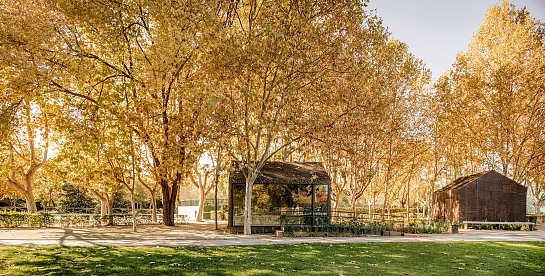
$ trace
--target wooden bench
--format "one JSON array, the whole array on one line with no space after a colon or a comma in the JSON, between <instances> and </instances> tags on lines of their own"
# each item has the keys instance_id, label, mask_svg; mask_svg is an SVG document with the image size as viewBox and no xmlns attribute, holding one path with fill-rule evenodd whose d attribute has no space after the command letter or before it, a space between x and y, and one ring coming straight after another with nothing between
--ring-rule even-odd
<instances>
[{"instance_id":1,"label":"wooden bench","mask_svg":"<svg viewBox=\"0 0 545 276\"><path fill-rule=\"evenodd\" d=\"M498 230L500 229L500 225L524 225L528 226L530 230L532 230L535 223L531 222L500 222L482 221L463 221L464 227L464 229L468 229L468 225L471 224L481 224L481 225L485 224L492 225L496 225L496 229Z\"/></svg>"}]
</instances>

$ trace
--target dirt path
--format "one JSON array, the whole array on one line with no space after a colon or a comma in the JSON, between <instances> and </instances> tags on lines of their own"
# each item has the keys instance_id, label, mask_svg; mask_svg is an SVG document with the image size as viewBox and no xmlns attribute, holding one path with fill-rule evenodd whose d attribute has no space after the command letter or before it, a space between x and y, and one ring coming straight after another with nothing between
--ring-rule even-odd
<instances>
[{"instance_id":1,"label":"dirt path","mask_svg":"<svg viewBox=\"0 0 545 276\"><path fill-rule=\"evenodd\" d=\"M362 237L318 237L296 238L277 238L272 235L249 235L251 236L229 234L225 232L226 224L220 224L220 230L215 230L214 222L184 224L173 227L153 225L138 226L137 232L132 232L132 226L81 228L50 228L28 229L0 229L0 245L15 245L19 246L32 245L86 246L97 245L144 246L217 246L240 245L309 243L316 242L332 243L353 242L438 242L461 241L538 241L545 242L545 226L539 226L536 231L461 230L458 234L444 234L422 235L408 234L404 236L390 237L374 236Z\"/></svg>"}]
</instances>

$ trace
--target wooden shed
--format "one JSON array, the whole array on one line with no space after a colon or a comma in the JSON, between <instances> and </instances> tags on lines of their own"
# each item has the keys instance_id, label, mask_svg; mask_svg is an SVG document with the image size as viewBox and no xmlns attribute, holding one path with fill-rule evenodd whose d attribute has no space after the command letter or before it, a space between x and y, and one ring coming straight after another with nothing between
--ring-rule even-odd
<instances>
[{"instance_id":1,"label":"wooden shed","mask_svg":"<svg viewBox=\"0 0 545 276\"><path fill-rule=\"evenodd\" d=\"M434 193L434 207L433 216L435 220L468 221L511 222L526 222L526 198L527 188L495 171L491 170L458 179Z\"/></svg>"},{"instance_id":2,"label":"wooden shed","mask_svg":"<svg viewBox=\"0 0 545 276\"><path fill-rule=\"evenodd\" d=\"M325 220L329 221L330 213L330 189L331 179L321 163L313 162L271 162L265 163L254 183L252 194L252 231L259 232L272 232L281 228L283 218L299 219L301 223L313 227ZM234 162L229 178L229 208L228 227L231 233L242 232L243 230L245 191L245 185L244 166L239 162Z\"/></svg>"}]
</instances>

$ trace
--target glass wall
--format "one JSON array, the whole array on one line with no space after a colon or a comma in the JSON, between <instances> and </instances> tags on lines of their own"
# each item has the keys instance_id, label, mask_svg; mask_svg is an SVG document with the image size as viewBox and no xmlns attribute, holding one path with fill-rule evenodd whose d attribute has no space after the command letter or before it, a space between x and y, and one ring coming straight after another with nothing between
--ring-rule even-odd
<instances>
[{"instance_id":1,"label":"glass wall","mask_svg":"<svg viewBox=\"0 0 545 276\"><path fill-rule=\"evenodd\" d=\"M305 224L312 224L312 217L326 217L328 213L328 185L306 185L254 184L252 195L252 226L281 226L281 217L285 216L295 218L300 217ZM243 226L245 184L235 184L233 187L233 226Z\"/></svg>"}]
</instances>

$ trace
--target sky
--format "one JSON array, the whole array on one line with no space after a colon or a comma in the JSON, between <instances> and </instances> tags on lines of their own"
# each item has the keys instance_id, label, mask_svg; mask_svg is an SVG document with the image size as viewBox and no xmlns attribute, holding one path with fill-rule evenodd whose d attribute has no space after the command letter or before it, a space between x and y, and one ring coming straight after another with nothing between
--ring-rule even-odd
<instances>
[{"instance_id":1,"label":"sky","mask_svg":"<svg viewBox=\"0 0 545 276\"><path fill-rule=\"evenodd\" d=\"M384 24L395 38L406 43L409 47L409 51L422 60L432 72L434 80L450 69L455 61L457 53L466 51L474 33L483 22L488 9L496 3L501 4L501 0L370 0L367 10L376 9L377 15L382 18ZM509 0L518 9L525 7L531 16L545 23L545 0Z\"/></svg>"}]
</instances>

